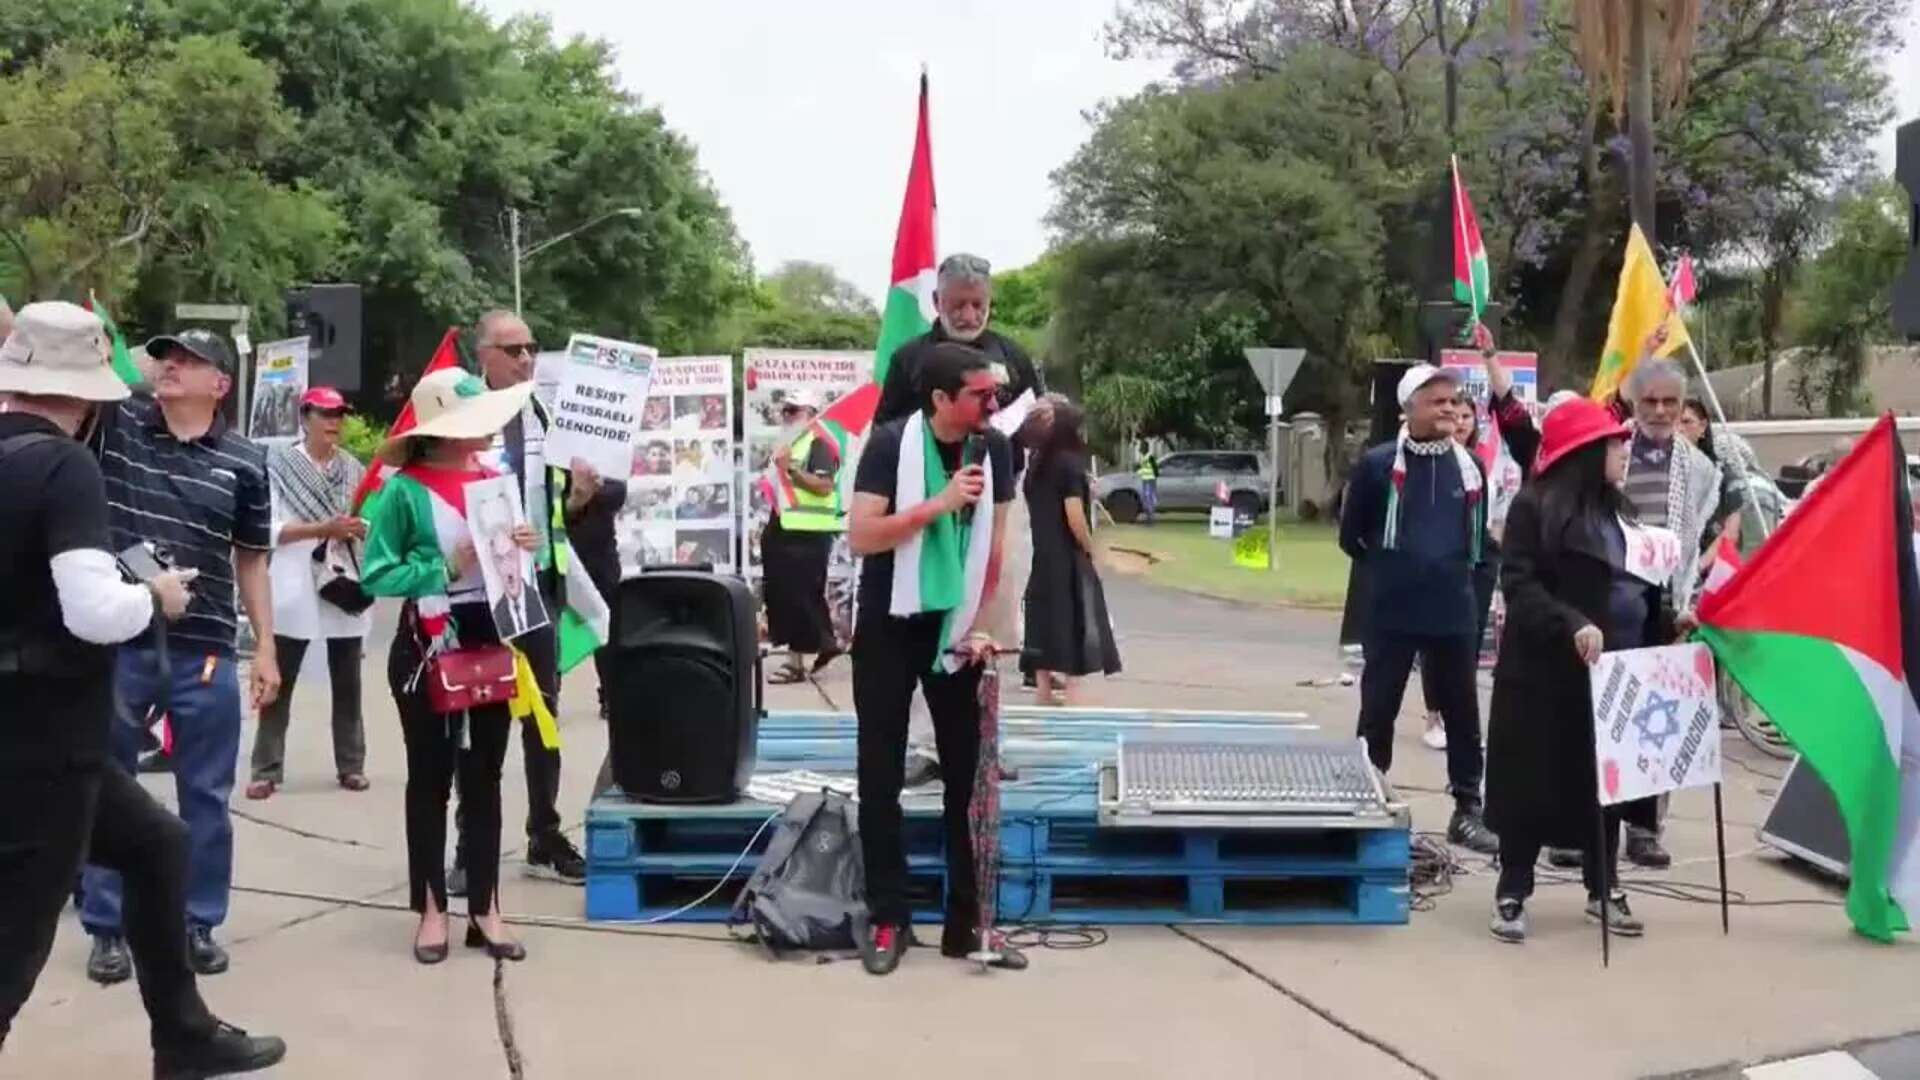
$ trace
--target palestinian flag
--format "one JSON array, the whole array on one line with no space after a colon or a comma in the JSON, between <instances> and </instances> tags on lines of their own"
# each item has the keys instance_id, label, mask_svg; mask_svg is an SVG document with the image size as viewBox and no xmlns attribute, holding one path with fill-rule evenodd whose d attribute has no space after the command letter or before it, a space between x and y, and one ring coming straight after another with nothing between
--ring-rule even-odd
<instances>
[{"instance_id":1,"label":"palestinian flag","mask_svg":"<svg viewBox=\"0 0 1920 1080\"><path fill-rule=\"evenodd\" d=\"M928 81L923 71L920 82L917 128L905 195L894 246L890 284L876 348L873 381L883 387L894 351L903 343L928 331L934 316L932 297L936 279L935 196L929 134Z\"/></svg>"},{"instance_id":2,"label":"palestinian flag","mask_svg":"<svg viewBox=\"0 0 1920 1080\"><path fill-rule=\"evenodd\" d=\"M1453 207L1454 296L1456 301L1470 309L1470 329L1479 328L1490 298L1490 266L1476 215L1462 182L1456 156L1451 158Z\"/></svg>"},{"instance_id":3,"label":"palestinian flag","mask_svg":"<svg viewBox=\"0 0 1920 1080\"><path fill-rule=\"evenodd\" d=\"M136 386L145 382L145 378L132 358L122 333L107 311L90 291L86 307L99 317L111 340L111 365L116 375L129 386Z\"/></svg>"},{"instance_id":4,"label":"palestinian flag","mask_svg":"<svg viewBox=\"0 0 1920 1080\"><path fill-rule=\"evenodd\" d=\"M365 474L350 502L353 515L364 518L370 516L371 511L368 502L379 490L385 479L396 470L382 462L375 461ZM449 328L423 371L422 376L446 368L460 366L457 344L458 329ZM414 427L417 422L409 399L388 430L389 435L402 433Z\"/></svg>"},{"instance_id":5,"label":"palestinian flag","mask_svg":"<svg viewBox=\"0 0 1920 1080\"><path fill-rule=\"evenodd\" d=\"M1702 597L1718 591L1730 582L1743 564L1737 543L1729 536L1723 535L1714 547L1709 565L1701 587Z\"/></svg>"},{"instance_id":6,"label":"palestinian flag","mask_svg":"<svg viewBox=\"0 0 1920 1080\"><path fill-rule=\"evenodd\" d=\"M1845 824L1851 848L1851 882L1845 907L1857 932L1883 942L1909 927L1909 912L1920 911L1920 712L1916 705L1915 676L1920 673L1920 572L1916 565L1905 455L1890 415L1881 420L1728 584L1703 599L1698 612L1701 636L1727 670L1830 788Z\"/></svg>"}]
</instances>

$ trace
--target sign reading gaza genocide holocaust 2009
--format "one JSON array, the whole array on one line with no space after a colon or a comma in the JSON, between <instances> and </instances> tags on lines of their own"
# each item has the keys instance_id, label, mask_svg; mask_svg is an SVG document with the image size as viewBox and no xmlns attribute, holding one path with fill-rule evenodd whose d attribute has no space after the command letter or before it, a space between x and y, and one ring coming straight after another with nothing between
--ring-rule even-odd
<instances>
[{"instance_id":1,"label":"sign reading gaza genocide holocaust 2009","mask_svg":"<svg viewBox=\"0 0 1920 1080\"><path fill-rule=\"evenodd\" d=\"M546 445L546 459L563 467L577 458L589 463L601 476L623 477L630 467L657 351L647 346L576 334L569 341L554 391L552 422Z\"/></svg>"},{"instance_id":2,"label":"sign reading gaza genocide holocaust 2009","mask_svg":"<svg viewBox=\"0 0 1920 1080\"><path fill-rule=\"evenodd\" d=\"M1717 784L1721 779L1720 715L1713 657L1705 645L1685 644L1605 653L1591 669L1597 776L1601 804L1611 805L1682 789Z\"/></svg>"},{"instance_id":3,"label":"sign reading gaza genocide holocaust 2009","mask_svg":"<svg viewBox=\"0 0 1920 1080\"><path fill-rule=\"evenodd\" d=\"M644 567L663 565L711 565L716 571L731 572L737 563L735 440L733 434L733 363L730 356L656 358L639 425L639 440L631 459L626 502L619 515L617 535L623 576L637 575Z\"/></svg>"}]
</instances>

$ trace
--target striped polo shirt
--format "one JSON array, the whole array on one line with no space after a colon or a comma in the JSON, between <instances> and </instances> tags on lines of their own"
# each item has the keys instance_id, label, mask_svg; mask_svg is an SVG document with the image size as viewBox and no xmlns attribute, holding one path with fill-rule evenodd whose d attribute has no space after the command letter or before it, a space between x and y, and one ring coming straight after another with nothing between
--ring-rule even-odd
<instances>
[{"instance_id":1,"label":"striped polo shirt","mask_svg":"<svg viewBox=\"0 0 1920 1080\"><path fill-rule=\"evenodd\" d=\"M154 399L139 395L102 411L99 444L109 512L110 539L115 552L148 540L166 547L176 567L198 570L187 615L167 627L171 651L232 655L237 640L236 589L232 555L236 548L265 552L271 549L271 500L264 447L230 430L219 417L204 436L183 443L171 434ZM135 641L142 646L150 641L150 632Z\"/></svg>"}]
</instances>

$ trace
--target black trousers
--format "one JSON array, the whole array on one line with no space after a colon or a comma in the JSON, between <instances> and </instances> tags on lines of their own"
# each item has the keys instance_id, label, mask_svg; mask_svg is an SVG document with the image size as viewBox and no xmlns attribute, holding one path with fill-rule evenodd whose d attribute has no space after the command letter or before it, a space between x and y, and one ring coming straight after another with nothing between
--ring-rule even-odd
<instances>
[{"instance_id":1,"label":"black trousers","mask_svg":"<svg viewBox=\"0 0 1920 1080\"><path fill-rule=\"evenodd\" d=\"M1365 642L1358 733L1366 740L1370 761L1384 774L1391 768L1395 725L1416 655L1426 657L1423 677L1443 718L1446 732L1449 788L1458 806L1478 808L1484 767L1478 694L1475 679L1478 643L1467 635L1425 636L1374 631Z\"/></svg>"},{"instance_id":2,"label":"black trousers","mask_svg":"<svg viewBox=\"0 0 1920 1080\"><path fill-rule=\"evenodd\" d=\"M428 701L424 674L415 681L423 652L408 614L396 632L389 656L389 681L399 714L408 763L405 810L411 908L424 912L428 894L443 913L447 908L445 857L448 803L457 777L461 793L459 808L469 913L476 916L492 911L497 901L502 824L501 777L512 720L505 704L454 714L435 713ZM481 608L480 614L491 628L490 615Z\"/></svg>"},{"instance_id":3,"label":"black trousers","mask_svg":"<svg viewBox=\"0 0 1920 1080\"><path fill-rule=\"evenodd\" d=\"M939 616L900 618L870 614L860 620L852 643L853 695L858 724L857 770L860 826L870 913L876 924L907 925L911 916L900 800L903 785L910 702L916 684L922 689L932 719L943 776L943 823L947 870L946 925L949 944L962 944L977 920L977 893L967 812L979 752L978 667L970 667L951 675L933 672L941 641Z\"/></svg>"},{"instance_id":4,"label":"black trousers","mask_svg":"<svg viewBox=\"0 0 1920 1080\"><path fill-rule=\"evenodd\" d=\"M108 763L93 769L19 771L0 775L0 1044L30 994L49 955L64 904L69 900L83 857L120 874L124 883L123 924L156 1049L179 1047L208 1038L218 1023L199 995L187 958L185 896L188 833L185 824L148 794L132 775ZM65 718L42 715L40 722L66 722Z\"/></svg>"},{"instance_id":5,"label":"black trousers","mask_svg":"<svg viewBox=\"0 0 1920 1080\"><path fill-rule=\"evenodd\" d=\"M361 697L362 685L363 640L358 637L326 639L325 644L331 691L331 717L335 770L338 777L364 773L366 751ZM277 656L283 677L280 692L273 703L260 711L259 724L251 757L252 779L279 783L283 780L286 736L290 721L293 693L310 641L275 635Z\"/></svg>"},{"instance_id":6,"label":"black trousers","mask_svg":"<svg viewBox=\"0 0 1920 1080\"><path fill-rule=\"evenodd\" d=\"M1476 671L1478 664L1477 655L1479 648L1486 642L1486 634L1491 614L1492 599L1498 583L1500 560L1497 552L1491 552L1485 561L1474 568L1473 579L1477 609L1476 633L1474 638L1476 653ZM1422 657L1422 688L1424 702L1428 711L1436 714L1441 712L1432 685L1427 676L1427 666L1433 662L1429 659Z\"/></svg>"},{"instance_id":7,"label":"black trousers","mask_svg":"<svg viewBox=\"0 0 1920 1080\"><path fill-rule=\"evenodd\" d=\"M520 725L528 803L528 815L525 828L529 841L560 830L558 798L561 778L561 756L558 748L550 749L542 745L536 724L527 722ZM557 638L553 626L513 639L512 644L526 654L547 707L557 720L559 712L559 675L557 665ZM466 835L466 796L462 774L456 778L460 800L455 812L456 838L456 865L468 867ZM557 618L560 609L549 600L549 611Z\"/></svg>"},{"instance_id":8,"label":"black trousers","mask_svg":"<svg viewBox=\"0 0 1920 1080\"><path fill-rule=\"evenodd\" d=\"M1544 845L1538 838L1515 835L1504 829L1500 834L1500 869L1495 898L1526 900L1535 889L1535 864ZM1596 899L1612 892L1618 885L1617 869L1620 840L1620 820L1616 813L1610 811L1605 814L1605 852L1599 855L1595 850L1595 839L1591 838L1581 847L1583 856L1582 877L1589 899Z\"/></svg>"}]
</instances>

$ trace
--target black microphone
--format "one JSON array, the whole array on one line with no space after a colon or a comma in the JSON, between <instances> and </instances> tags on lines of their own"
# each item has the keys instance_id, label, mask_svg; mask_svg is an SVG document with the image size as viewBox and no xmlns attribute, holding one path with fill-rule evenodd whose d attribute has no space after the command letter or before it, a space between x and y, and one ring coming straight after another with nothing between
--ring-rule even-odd
<instances>
[{"instance_id":1,"label":"black microphone","mask_svg":"<svg viewBox=\"0 0 1920 1080\"><path fill-rule=\"evenodd\" d=\"M985 465L988 457L987 439L982 435L975 433L969 435L963 444L961 459L961 469L976 465ZM964 526L970 526L975 504L968 504L960 509L960 523Z\"/></svg>"}]
</instances>

